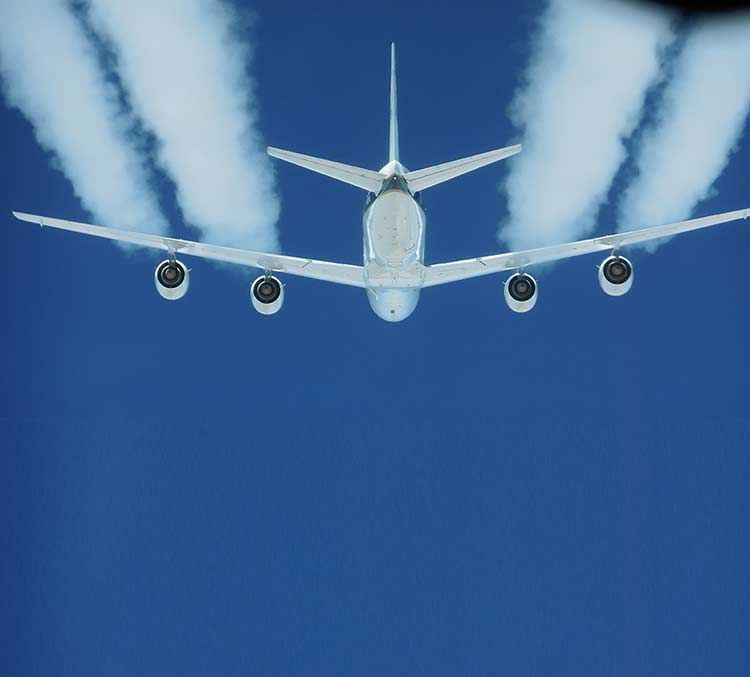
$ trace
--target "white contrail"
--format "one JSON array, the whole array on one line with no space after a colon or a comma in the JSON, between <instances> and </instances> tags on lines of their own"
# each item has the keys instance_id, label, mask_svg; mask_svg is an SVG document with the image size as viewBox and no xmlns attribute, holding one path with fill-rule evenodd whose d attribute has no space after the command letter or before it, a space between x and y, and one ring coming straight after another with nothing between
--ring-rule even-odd
<instances>
[{"instance_id":1,"label":"white contrail","mask_svg":"<svg viewBox=\"0 0 750 677\"><path fill-rule=\"evenodd\" d=\"M133 111L156 137L158 162L176 183L178 203L188 224L198 227L208 242L272 251L278 248L276 223L280 211L273 170L258 132L255 87L246 70L251 56L248 44L238 34L234 12L221 0L151 0L142 3L129 0L89 0L87 4L92 25L114 52L125 91L129 93Z\"/></svg>"},{"instance_id":2,"label":"white contrail","mask_svg":"<svg viewBox=\"0 0 750 677\"><path fill-rule=\"evenodd\" d=\"M522 131L523 152L508 162L509 174L503 186L507 196L509 214L498 235L514 250L577 239L593 230L597 213L626 154L624 142L639 123L648 89L659 79L662 50L674 39L671 14L639 5L609 0L550 0L533 45L534 51L523 82L512 105L511 118Z\"/></svg>"},{"instance_id":3,"label":"white contrail","mask_svg":"<svg viewBox=\"0 0 750 677\"><path fill-rule=\"evenodd\" d=\"M104 225L157 233L164 233L168 226L159 208L157 198L149 185L147 168L132 141L130 122L119 104L117 90L110 86L99 66L96 53L64 0L21 0L0 2L0 74L7 103L19 109L31 123L39 143L56 156L57 164L72 183L84 206Z\"/></svg>"},{"instance_id":4,"label":"white contrail","mask_svg":"<svg viewBox=\"0 0 750 677\"><path fill-rule=\"evenodd\" d=\"M636 154L637 176L626 191L619 206L619 226L622 230L682 220L688 217L697 203L708 196L715 180L721 175L738 143L750 108L750 12L724 18L704 18L694 25L685 42L674 69L674 73L664 92L655 121L640 138Z\"/></svg>"}]
</instances>

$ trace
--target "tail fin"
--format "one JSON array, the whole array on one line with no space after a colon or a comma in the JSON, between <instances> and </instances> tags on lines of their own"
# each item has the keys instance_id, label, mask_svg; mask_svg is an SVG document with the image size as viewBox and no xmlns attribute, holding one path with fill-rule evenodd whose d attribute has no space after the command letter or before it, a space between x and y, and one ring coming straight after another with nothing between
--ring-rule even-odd
<instances>
[{"instance_id":1,"label":"tail fin","mask_svg":"<svg viewBox=\"0 0 750 677\"><path fill-rule=\"evenodd\" d=\"M391 68L390 91L390 119L389 142L389 162L399 161L399 143L398 126L397 103L396 66L396 58L395 43L391 43Z\"/></svg>"}]
</instances>

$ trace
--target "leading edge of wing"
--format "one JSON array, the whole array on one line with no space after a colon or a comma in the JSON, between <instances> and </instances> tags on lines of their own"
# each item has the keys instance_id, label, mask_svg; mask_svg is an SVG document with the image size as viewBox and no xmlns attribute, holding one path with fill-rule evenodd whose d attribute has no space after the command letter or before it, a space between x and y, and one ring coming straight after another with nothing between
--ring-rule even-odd
<instances>
[{"instance_id":1,"label":"leading edge of wing","mask_svg":"<svg viewBox=\"0 0 750 677\"><path fill-rule=\"evenodd\" d=\"M23 213L14 211L13 215L20 220L40 225L94 236L160 250L175 254L183 254L202 258L316 279L352 286L365 288L364 269L360 266L266 253L203 243L150 234L129 231Z\"/></svg>"},{"instance_id":2,"label":"leading edge of wing","mask_svg":"<svg viewBox=\"0 0 750 677\"><path fill-rule=\"evenodd\" d=\"M737 220L750 218L750 208L673 223L615 234L553 246L431 265L425 269L424 287L428 287L504 271L514 270L530 265L558 260L600 251L615 250L625 246L663 238L678 234Z\"/></svg>"}]
</instances>

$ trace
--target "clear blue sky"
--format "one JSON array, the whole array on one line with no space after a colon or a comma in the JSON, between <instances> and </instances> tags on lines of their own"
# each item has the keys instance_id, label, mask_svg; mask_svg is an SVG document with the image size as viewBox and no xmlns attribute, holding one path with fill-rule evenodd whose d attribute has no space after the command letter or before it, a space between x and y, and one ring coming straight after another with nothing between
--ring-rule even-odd
<instances>
[{"instance_id":1,"label":"clear blue sky","mask_svg":"<svg viewBox=\"0 0 750 677\"><path fill-rule=\"evenodd\" d=\"M282 313L269 319L252 312L246 291L253 274L194 262L190 293L181 303L165 303L152 288L156 255L123 252L93 238L35 229L10 219L11 208L88 221L65 178L51 167L19 113L0 107L0 211L4 216L1 262L0 403L0 673L11 675L617 675L747 675L750 671L750 546L748 542L750 455L747 265L750 249L747 227L735 224L684 236L654 254L634 253L637 279L629 296L610 300L597 287L594 257L564 262L540 278L540 302L531 314L516 317L503 304L501 279L489 277L425 291L415 316L395 326L374 317L361 290L289 278ZM402 160L412 169L508 144L516 135L505 113L527 57L538 4L457 7L455 3L299 3L258 1L255 39L263 137L275 145L375 168L387 161L387 45L398 42ZM284 252L358 263L361 256L361 192L290 166L278 166ZM496 166L434 189L428 195L428 260L433 262L499 251L495 233L505 208L496 187L505 169ZM748 207L748 146L744 142L701 214ZM615 227L606 209L598 232ZM162 200L175 208L167 185Z\"/></svg>"}]
</instances>

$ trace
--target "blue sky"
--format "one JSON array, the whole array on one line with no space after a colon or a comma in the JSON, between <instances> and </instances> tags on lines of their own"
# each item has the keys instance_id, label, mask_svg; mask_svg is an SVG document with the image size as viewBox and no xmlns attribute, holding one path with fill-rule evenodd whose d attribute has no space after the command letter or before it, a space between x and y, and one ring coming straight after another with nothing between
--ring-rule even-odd
<instances>
[{"instance_id":1,"label":"blue sky","mask_svg":"<svg viewBox=\"0 0 750 677\"><path fill-rule=\"evenodd\" d=\"M596 285L595 257L570 260L540 274L540 300L533 312L517 317L503 305L501 278L491 277L425 290L419 308L407 322L387 325L372 314L362 291L289 277L284 310L270 319L253 313L246 291L254 273L193 262L190 293L179 303L165 303L152 288L157 256L66 233L43 231L10 219L11 209L91 221L18 110L0 107L0 209L6 214L0 267L5 323L0 335L1 557L0 662L4 673L32 675L221 674L296 675L369 674L747 675L750 663L747 515L750 441L747 288L748 226L729 224L673 240L655 253L633 252L636 276L631 294L610 300ZM507 112L532 51L531 37L543 3L457 9L455 3L382 3L365 9L322 0L303 8L288 2L254 2L252 33L260 133L269 144L377 169L387 160L388 44L398 42L402 161L413 169L513 143L519 136ZM277 166L280 244L285 253L352 262L360 261L362 192L294 167ZM508 211L498 186L510 169L493 166L427 192L429 262L501 251L495 234ZM747 208L748 148L743 140L696 215ZM183 225L171 182L160 174L159 199L178 236L195 235ZM616 230L616 200L606 201L594 232ZM627 168L615 177L610 197L627 187Z\"/></svg>"}]
</instances>

